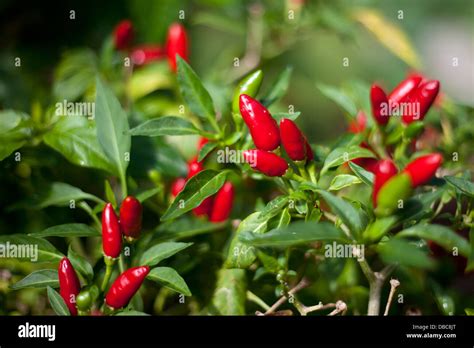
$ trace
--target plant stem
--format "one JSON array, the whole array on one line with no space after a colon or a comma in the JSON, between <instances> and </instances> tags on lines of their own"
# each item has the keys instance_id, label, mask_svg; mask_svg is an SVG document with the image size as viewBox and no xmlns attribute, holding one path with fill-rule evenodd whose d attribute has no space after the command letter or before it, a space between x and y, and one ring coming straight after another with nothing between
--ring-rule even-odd
<instances>
[{"instance_id":1,"label":"plant stem","mask_svg":"<svg viewBox=\"0 0 474 348\"><path fill-rule=\"evenodd\" d=\"M106 264L106 270L101 287L101 292L104 293L111 276L113 268L113 265L111 264Z\"/></svg>"},{"instance_id":2,"label":"plant stem","mask_svg":"<svg viewBox=\"0 0 474 348\"><path fill-rule=\"evenodd\" d=\"M387 316L390 308L391 303L393 299L394 293L395 295L396 290L400 284L400 282L396 279L391 279L390 282L391 288L388 300L387 301L386 307L385 309L384 316Z\"/></svg>"},{"instance_id":3,"label":"plant stem","mask_svg":"<svg viewBox=\"0 0 474 348\"><path fill-rule=\"evenodd\" d=\"M270 308L262 299L252 292L248 290L246 293L247 299L257 304L261 307L266 311L268 311Z\"/></svg>"},{"instance_id":4,"label":"plant stem","mask_svg":"<svg viewBox=\"0 0 474 348\"><path fill-rule=\"evenodd\" d=\"M119 269L120 273L123 273L124 272L126 267L125 266L124 260L123 258L123 254L120 254L119 259L118 266L119 264Z\"/></svg>"},{"instance_id":5,"label":"plant stem","mask_svg":"<svg viewBox=\"0 0 474 348\"><path fill-rule=\"evenodd\" d=\"M128 195L128 191L126 179L126 175L125 174L121 174L120 176L120 180L122 193L122 197L124 198Z\"/></svg>"},{"instance_id":6,"label":"plant stem","mask_svg":"<svg viewBox=\"0 0 474 348\"><path fill-rule=\"evenodd\" d=\"M368 310L367 315L379 315L380 309L380 305L381 291L383 287L385 281L389 274L393 271L396 266L394 265L389 265L385 267L382 271L378 272L373 272L365 259L362 259L359 263L361 267L364 274L369 282L369 297Z\"/></svg>"},{"instance_id":7,"label":"plant stem","mask_svg":"<svg viewBox=\"0 0 474 348\"><path fill-rule=\"evenodd\" d=\"M101 227L101 223L90 207L85 201L79 203L79 207L85 211L93 220L95 222L96 226L100 232Z\"/></svg>"}]
</instances>

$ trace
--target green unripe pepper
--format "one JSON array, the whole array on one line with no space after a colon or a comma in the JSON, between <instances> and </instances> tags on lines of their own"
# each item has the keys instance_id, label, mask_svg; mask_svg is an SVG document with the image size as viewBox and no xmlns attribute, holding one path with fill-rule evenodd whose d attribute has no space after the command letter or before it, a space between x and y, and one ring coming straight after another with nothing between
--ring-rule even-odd
<instances>
[{"instance_id":1,"label":"green unripe pepper","mask_svg":"<svg viewBox=\"0 0 474 348\"><path fill-rule=\"evenodd\" d=\"M239 98L241 94L245 94L253 98L255 97L258 92L262 82L263 76L263 72L260 70L258 70L249 74L240 81L236 87L234 92L232 105L232 109L233 113L239 115Z\"/></svg>"},{"instance_id":2,"label":"green unripe pepper","mask_svg":"<svg viewBox=\"0 0 474 348\"><path fill-rule=\"evenodd\" d=\"M405 137L411 139L416 137L422 133L424 129L424 123L421 121L411 122L405 129L404 132Z\"/></svg>"},{"instance_id":3,"label":"green unripe pepper","mask_svg":"<svg viewBox=\"0 0 474 348\"><path fill-rule=\"evenodd\" d=\"M85 289L80 292L76 297L76 304L79 311L85 311L89 310L93 302L92 297L89 290Z\"/></svg>"},{"instance_id":4,"label":"green unripe pepper","mask_svg":"<svg viewBox=\"0 0 474 348\"><path fill-rule=\"evenodd\" d=\"M410 197L413 190L411 183L410 176L406 173L402 173L394 176L385 183L379 191L377 197L377 207L375 210L375 212L378 217L382 217L391 215L398 207L400 200L404 201Z\"/></svg>"}]
</instances>

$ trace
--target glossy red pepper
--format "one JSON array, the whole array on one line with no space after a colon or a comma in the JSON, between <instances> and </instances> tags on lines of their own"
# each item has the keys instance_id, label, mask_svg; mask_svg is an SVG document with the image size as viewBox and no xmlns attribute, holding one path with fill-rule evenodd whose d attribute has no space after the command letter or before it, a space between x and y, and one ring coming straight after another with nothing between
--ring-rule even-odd
<instances>
[{"instance_id":1,"label":"glossy red pepper","mask_svg":"<svg viewBox=\"0 0 474 348\"><path fill-rule=\"evenodd\" d=\"M76 316L78 312L76 306L76 297L80 291L80 282L78 277L72 265L67 257L63 257L60 262L58 269L58 275L60 290L60 294L67 306L72 316Z\"/></svg>"},{"instance_id":2,"label":"glossy red pepper","mask_svg":"<svg viewBox=\"0 0 474 348\"><path fill-rule=\"evenodd\" d=\"M441 165L443 161L441 154L433 153L418 158L409 163L402 172L408 173L411 179L412 187L416 187L426 183L434 176L437 170Z\"/></svg>"},{"instance_id":3,"label":"glossy red pepper","mask_svg":"<svg viewBox=\"0 0 474 348\"><path fill-rule=\"evenodd\" d=\"M388 100L392 103L398 104L405 101L408 96L414 91L416 90L423 78L421 75L414 74L410 76L406 79L402 81L399 85L395 87L388 97Z\"/></svg>"},{"instance_id":4,"label":"glossy red pepper","mask_svg":"<svg viewBox=\"0 0 474 348\"><path fill-rule=\"evenodd\" d=\"M120 210L120 220L119 222L124 236L136 239L140 236L142 221L142 206L139 200L132 196L127 196L124 200L121 205Z\"/></svg>"},{"instance_id":5,"label":"glossy red pepper","mask_svg":"<svg viewBox=\"0 0 474 348\"><path fill-rule=\"evenodd\" d=\"M221 222L227 220L231 214L235 191L234 193L234 188L231 182L226 182L218 192L215 196L212 210L210 216L210 222Z\"/></svg>"},{"instance_id":6,"label":"glossy red pepper","mask_svg":"<svg viewBox=\"0 0 474 348\"><path fill-rule=\"evenodd\" d=\"M355 120L352 120L349 124L348 132L355 134L361 133L366 129L367 119L366 115L363 111L359 111L357 115Z\"/></svg>"},{"instance_id":7,"label":"glossy red pepper","mask_svg":"<svg viewBox=\"0 0 474 348\"><path fill-rule=\"evenodd\" d=\"M182 191L186 184L187 180L184 178L178 178L174 180L171 185L171 193L173 197L175 197Z\"/></svg>"},{"instance_id":8,"label":"glossy red pepper","mask_svg":"<svg viewBox=\"0 0 474 348\"><path fill-rule=\"evenodd\" d=\"M206 138L202 137L200 137L198 141L197 148L198 152L210 141Z\"/></svg>"},{"instance_id":9,"label":"glossy red pepper","mask_svg":"<svg viewBox=\"0 0 474 348\"><path fill-rule=\"evenodd\" d=\"M188 163L188 172L187 179L189 179L195 175L200 172L204 169L203 163L202 162L198 162L197 157L196 155L195 157L191 159Z\"/></svg>"},{"instance_id":10,"label":"glossy red pepper","mask_svg":"<svg viewBox=\"0 0 474 348\"><path fill-rule=\"evenodd\" d=\"M130 268L118 276L111 286L107 294L105 299L107 305L115 309L117 309L125 307L138 290L143 282L145 278L148 274L151 269L147 266L140 266L138 267Z\"/></svg>"},{"instance_id":11,"label":"glossy red pepper","mask_svg":"<svg viewBox=\"0 0 474 348\"><path fill-rule=\"evenodd\" d=\"M397 174L398 171L394 163L391 160L387 159L378 161L375 167L375 175L373 191L372 195L374 207L376 206L377 198L378 193L382 186L392 177Z\"/></svg>"},{"instance_id":12,"label":"glossy red pepper","mask_svg":"<svg viewBox=\"0 0 474 348\"><path fill-rule=\"evenodd\" d=\"M274 177L275 176L281 176L285 174L288 168L287 162L282 158L274 153L268 152L261 150L256 149L252 150L247 150L242 153L247 163L249 163L252 168L257 170L268 176Z\"/></svg>"},{"instance_id":13,"label":"glossy red pepper","mask_svg":"<svg viewBox=\"0 0 474 348\"><path fill-rule=\"evenodd\" d=\"M133 48L131 55L131 59L134 65L138 65L139 66L144 65L163 58L167 55L165 51L160 45L144 45L138 46Z\"/></svg>"},{"instance_id":14,"label":"glossy red pepper","mask_svg":"<svg viewBox=\"0 0 474 348\"><path fill-rule=\"evenodd\" d=\"M102 235L103 251L105 256L112 258L116 258L120 255L122 239L121 230L118 219L116 215L113 207L111 203L107 203L103 210L102 215Z\"/></svg>"},{"instance_id":15,"label":"glossy red pepper","mask_svg":"<svg viewBox=\"0 0 474 348\"><path fill-rule=\"evenodd\" d=\"M166 49L167 55L170 68L173 72L176 72L177 67L176 58L176 54L186 61L188 61L188 41L186 32L184 26L178 23L174 23L169 27L167 36Z\"/></svg>"},{"instance_id":16,"label":"glossy red pepper","mask_svg":"<svg viewBox=\"0 0 474 348\"><path fill-rule=\"evenodd\" d=\"M129 20L124 20L120 22L115 28L113 33L114 45L117 50L124 50L128 49L133 39L134 34L132 22Z\"/></svg>"},{"instance_id":17,"label":"glossy red pepper","mask_svg":"<svg viewBox=\"0 0 474 348\"><path fill-rule=\"evenodd\" d=\"M278 126L275 120L264 106L254 99L247 95L241 94L239 100L240 112L244 121L248 127L251 135L256 147L261 150L271 151L277 148L280 143L280 136Z\"/></svg>"},{"instance_id":18,"label":"glossy red pepper","mask_svg":"<svg viewBox=\"0 0 474 348\"><path fill-rule=\"evenodd\" d=\"M413 105L411 112L406 112L402 117L402 121L406 124L423 119L431 106L434 102L439 92L440 85L439 81L435 80L431 80L420 84L416 90L411 93L406 102ZM419 107L419 113L416 112L417 108L416 105L420 106Z\"/></svg>"},{"instance_id":19,"label":"glossy red pepper","mask_svg":"<svg viewBox=\"0 0 474 348\"><path fill-rule=\"evenodd\" d=\"M385 93L382 88L375 84L371 86L370 96L372 111L373 116L378 125L382 126L387 124L389 120L389 116L388 114L389 108L388 99Z\"/></svg>"},{"instance_id":20,"label":"glossy red pepper","mask_svg":"<svg viewBox=\"0 0 474 348\"><path fill-rule=\"evenodd\" d=\"M284 148L290 159L294 161L301 161L307 159L307 151L309 145L304 135L293 121L289 119L283 118L280 122L280 134L281 142ZM311 158L312 150L310 155L308 154Z\"/></svg>"}]
</instances>

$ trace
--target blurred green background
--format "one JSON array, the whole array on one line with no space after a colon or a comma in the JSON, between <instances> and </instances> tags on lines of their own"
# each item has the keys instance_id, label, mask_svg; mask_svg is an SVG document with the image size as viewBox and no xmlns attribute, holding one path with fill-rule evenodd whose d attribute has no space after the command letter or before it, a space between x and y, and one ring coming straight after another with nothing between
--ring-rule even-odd
<instances>
[{"instance_id":1,"label":"blurred green background","mask_svg":"<svg viewBox=\"0 0 474 348\"><path fill-rule=\"evenodd\" d=\"M179 20L180 10L190 35L191 49L191 64L213 92L218 93L220 85L233 82L240 74L233 66L233 59L244 55L247 43L247 34L252 25L257 35L251 42L259 45L258 34L262 37L262 59L259 65L264 71L267 87L284 66L291 65L294 69L291 86L281 106L290 105L303 113L299 120L313 143L330 141L347 128L341 110L315 87L317 83L339 86L345 81L359 79L370 83L376 80L389 91L410 71L417 70L441 81L442 91L461 103L473 105L473 32L474 2L470 0L366 1L237 1L233 0L181 1L170 0L150 1L66 1L56 2L14 1L0 1L0 107L30 111L31 101L48 97L53 79L53 72L63 52L78 47L89 47L98 51L115 26L121 19L130 18L137 28L137 43L163 43L169 23ZM405 33L421 64L417 67L409 64L389 50L386 45L395 47L397 34L389 28L374 28L375 31L388 30L388 35L381 41L359 21L354 19L354 14L361 8L377 11L387 26L396 25ZM285 20L289 10L294 10L295 20ZM21 57L21 67L14 67L14 57ZM349 58L349 66L343 66L343 58ZM460 66L453 67L453 60L457 57ZM69 19L71 9L75 11L75 19Z\"/></svg>"}]
</instances>

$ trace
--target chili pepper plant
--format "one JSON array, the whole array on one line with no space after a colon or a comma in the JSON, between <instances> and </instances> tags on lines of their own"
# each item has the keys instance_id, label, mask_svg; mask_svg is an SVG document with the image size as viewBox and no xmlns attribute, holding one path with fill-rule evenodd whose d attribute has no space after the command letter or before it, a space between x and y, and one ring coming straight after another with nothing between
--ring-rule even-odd
<instances>
[{"instance_id":1,"label":"chili pepper plant","mask_svg":"<svg viewBox=\"0 0 474 348\"><path fill-rule=\"evenodd\" d=\"M433 76L410 72L397 85L382 89L387 83L358 82L358 93L350 93L347 88L318 84L320 92L340 105L347 120L344 133L327 144L311 137L312 130L302 127L303 119L319 117L316 103L313 115L280 108L290 87L292 68L286 66L276 75L258 64L237 78L209 89L201 80L190 58L190 39L183 23L171 23L164 43L136 43L134 23L126 19L117 25L98 54L84 50L66 55L56 70L54 89L67 100L93 104L96 110L88 117L67 117L68 105L58 112L58 104L35 104L30 115L9 109L0 111L0 132L2 136L2 172L14 168L28 180L22 189L31 194L18 200L11 196L8 210L25 212L50 209L63 217L46 221L62 221L26 234L12 226L0 238L1 245L28 245L37 249L36 260L17 254L28 266L11 264L16 273L10 285L10 293L38 287L50 301L43 309L61 315L138 315L142 314L257 315L331 315L454 314L473 313L472 293L474 262L474 186L471 180L473 129L457 132L463 123L472 123L472 110L455 104L443 91L444 82ZM68 163L67 172L53 174L53 181L31 171L34 156ZM146 98L157 82L167 91L168 105L164 112L156 112ZM180 142L193 143L185 156L177 150ZM78 62L94 68L85 72L73 69ZM70 179L78 169L83 180ZM82 84L68 80L83 77ZM454 282L465 279L464 287Z\"/></svg>"}]
</instances>

